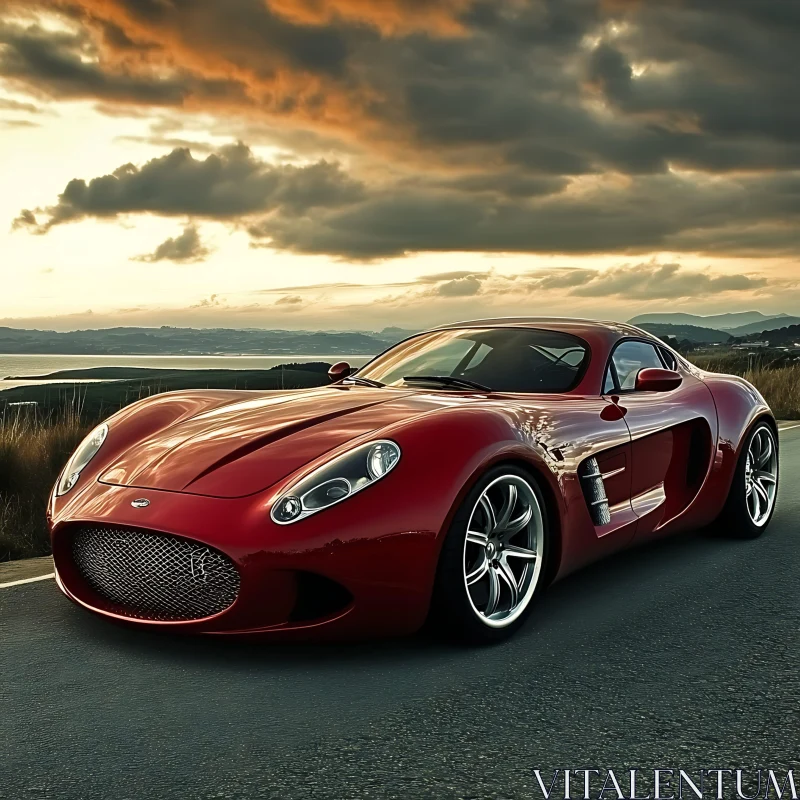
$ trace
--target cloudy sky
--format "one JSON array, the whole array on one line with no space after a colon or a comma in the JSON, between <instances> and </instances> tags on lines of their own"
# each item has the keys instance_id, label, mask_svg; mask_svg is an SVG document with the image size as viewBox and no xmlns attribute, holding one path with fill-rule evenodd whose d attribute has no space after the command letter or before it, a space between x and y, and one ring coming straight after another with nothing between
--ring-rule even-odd
<instances>
[{"instance_id":1,"label":"cloudy sky","mask_svg":"<svg viewBox=\"0 0 800 800\"><path fill-rule=\"evenodd\" d=\"M67 329L122 324L316 328L414 327L469 317L545 313L618 318L655 310L800 312L800 2L788 0L221 0L0 0L0 324Z\"/></svg>"}]
</instances>

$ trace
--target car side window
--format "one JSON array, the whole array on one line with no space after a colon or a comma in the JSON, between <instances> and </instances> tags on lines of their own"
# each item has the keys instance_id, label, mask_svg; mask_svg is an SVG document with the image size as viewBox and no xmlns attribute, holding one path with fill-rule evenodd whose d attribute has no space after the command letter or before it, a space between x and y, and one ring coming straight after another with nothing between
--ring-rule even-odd
<instances>
[{"instance_id":1,"label":"car side window","mask_svg":"<svg viewBox=\"0 0 800 800\"><path fill-rule=\"evenodd\" d=\"M677 362L675 356L668 350L666 348L660 347L659 352L665 367L665 368L675 371L677 368Z\"/></svg>"},{"instance_id":2,"label":"car side window","mask_svg":"<svg viewBox=\"0 0 800 800\"><path fill-rule=\"evenodd\" d=\"M663 363L655 347L648 343L637 341L626 341L618 345L614 352L612 358L617 374L620 390L631 390L635 388L636 376L641 369L650 368L663 368Z\"/></svg>"},{"instance_id":3,"label":"car side window","mask_svg":"<svg viewBox=\"0 0 800 800\"><path fill-rule=\"evenodd\" d=\"M615 389L615 382L611 365L609 365L606 372L603 388L603 394L612 394Z\"/></svg>"}]
</instances>

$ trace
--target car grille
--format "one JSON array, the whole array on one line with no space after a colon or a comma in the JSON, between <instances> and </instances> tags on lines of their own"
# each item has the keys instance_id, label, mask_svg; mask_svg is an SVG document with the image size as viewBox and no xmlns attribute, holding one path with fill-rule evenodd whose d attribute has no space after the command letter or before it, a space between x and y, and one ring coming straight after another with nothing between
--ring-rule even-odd
<instances>
[{"instance_id":1,"label":"car grille","mask_svg":"<svg viewBox=\"0 0 800 800\"><path fill-rule=\"evenodd\" d=\"M96 593L113 605L115 611L124 615L145 620L172 621L201 619L219 613L232 605L238 594L240 581L238 572L233 562L223 554L201 543L149 531L98 526L78 528L72 539L72 557L79 574Z\"/></svg>"}]
</instances>

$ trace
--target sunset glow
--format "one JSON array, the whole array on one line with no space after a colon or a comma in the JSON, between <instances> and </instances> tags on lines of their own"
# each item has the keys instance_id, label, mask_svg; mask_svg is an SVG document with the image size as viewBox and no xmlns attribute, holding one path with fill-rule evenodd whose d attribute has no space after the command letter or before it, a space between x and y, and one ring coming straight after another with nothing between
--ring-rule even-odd
<instances>
[{"instance_id":1,"label":"sunset glow","mask_svg":"<svg viewBox=\"0 0 800 800\"><path fill-rule=\"evenodd\" d=\"M302 328L419 327L461 318L514 314L574 314L625 319L648 310L800 312L798 281L800 153L795 85L784 69L799 22L788 4L537 2L298 0L146 0L6 0L0 6L0 245L4 289L0 295L0 325L65 329L125 324ZM711 35L724 15L726 35Z\"/></svg>"}]
</instances>

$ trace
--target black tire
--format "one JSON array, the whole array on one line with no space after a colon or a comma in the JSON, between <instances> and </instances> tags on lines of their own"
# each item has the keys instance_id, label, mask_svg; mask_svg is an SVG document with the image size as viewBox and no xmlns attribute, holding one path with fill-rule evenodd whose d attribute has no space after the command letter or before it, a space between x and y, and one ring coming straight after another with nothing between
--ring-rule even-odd
<instances>
[{"instance_id":1,"label":"black tire","mask_svg":"<svg viewBox=\"0 0 800 800\"><path fill-rule=\"evenodd\" d=\"M754 539L760 537L769 525L777 504L774 500L765 519L758 524L753 519L748 505L747 480L747 466L749 449L756 436L768 435L775 450L775 492L777 496L778 478L778 438L773 427L767 421L761 420L756 423L745 438L735 470L732 484L724 507L713 526L713 531L720 536L739 539Z\"/></svg>"},{"instance_id":2,"label":"black tire","mask_svg":"<svg viewBox=\"0 0 800 800\"><path fill-rule=\"evenodd\" d=\"M448 530L440 556L434 588L429 623L437 634L447 639L465 644L490 644L506 640L522 626L527 618L537 597L543 588L545 571L545 561L549 553L549 528L545 503L537 482L528 472L512 465L499 465L486 472L471 489L461 504ZM501 477L514 476L526 482L535 497L541 517L541 554L534 588L526 607L515 619L502 627L491 627L483 621L468 596L464 575L465 540L471 514L485 490Z\"/></svg>"}]
</instances>

